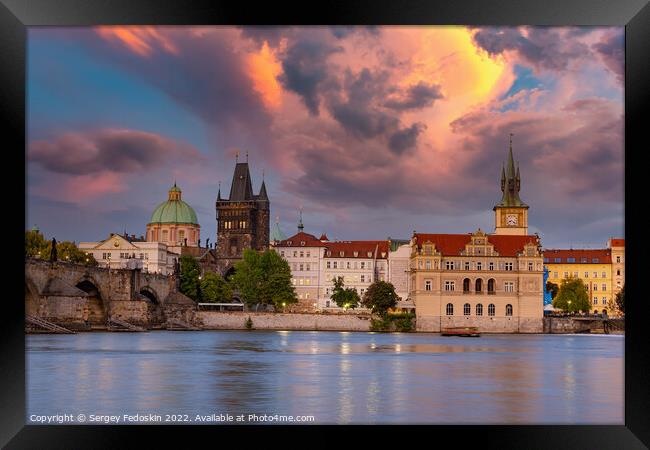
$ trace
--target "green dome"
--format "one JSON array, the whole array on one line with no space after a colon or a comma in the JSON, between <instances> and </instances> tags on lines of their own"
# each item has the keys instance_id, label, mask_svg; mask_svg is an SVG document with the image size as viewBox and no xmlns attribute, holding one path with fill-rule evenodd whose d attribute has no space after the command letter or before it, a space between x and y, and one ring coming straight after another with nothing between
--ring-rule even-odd
<instances>
[{"instance_id":1,"label":"green dome","mask_svg":"<svg viewBox=\"0 0 650 450\"><path fill-rule=\"evenodd\" d=\"M169 199L166 201L158 205L151 216L150 223L164 223L193 224L198 225L197 215L191 206L185 202L181 200L181 190L175 185L169 190Z\"/></svg>"}]
</instances>

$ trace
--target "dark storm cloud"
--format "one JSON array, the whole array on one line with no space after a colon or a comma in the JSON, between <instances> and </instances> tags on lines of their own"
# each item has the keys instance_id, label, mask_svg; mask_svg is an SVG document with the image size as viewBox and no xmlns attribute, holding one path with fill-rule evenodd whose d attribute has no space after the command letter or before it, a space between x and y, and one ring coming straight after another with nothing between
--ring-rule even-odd
<instances>
[{"instance_id":1,"label":"dark storm cloud","mask_svg":"<svg viewBox=\"0 0 650 450\"><path fill-rule=\"evenodd\" d=\"M270 46L275 47L279 44L282 38L290 34L292 31L292 27L268 26L243 26L241 28L242 36L252 40L261 46L266 41Z\"/></svg>"},{"instance_id":2,"label":"dark storm cloud","mask_svg":"<svg viewBox=\"0 0 650 450\"><path fill-rule=\"evenodd\" d=\"M443 98L440 85L434 84L428 84L422 81L417 84L409 87L402 96L390 98L384 105L386 107L398 110L417 109L432 106L435 100Z\"/></svg>"},{"instance_id":3,"label":"dark storm cloud","mask_svg":"<svg viewBox=\"0 0 650 450\"><path fill-rule=\"evenodd\" d=\"M205 159L198 150L187 144L177 142L159 135L135 130L113 129L106 129L91 132L75 133L66 133L52 140L39 140L31 143L28 152L28 158L30 162L38 163L43 167L52 172L75 175L81 175L108 171L122 173L131 173L143 171L175 161L185 163L200 162Z\"/></svg>"},{"instance_id":4,"label":"dark storm cloud","mask_svg":"<svg viewBox=\"0 0 650 450\"><path fill-rule=\"evenodd\" d=\"M297 40L288 49L282 60L283 74L278 78L285 88L296 93L301 97L311 115L319 115L319 90L328 78L327 58L332 54L343 50L342 48L323 41L303 40Z\"/></svg>"},{"instance_id":5,"label":"dark storm cloud","mask_svg":"<svg viewBox=\"0 0 650 450\"><path fill-rule=\"evenodd\" d=\"M415 123L409 127L398 131L391 135L389 141L389 148L397 154L401 154L407 150L415 147L418 135L426 129L426 125L422 123Z\"/></svg>"},{"instance_id":6,"label":"dark storm cloud","mask_svg":"<svg viewBox=\"0 0 650 450\"><path fill-rule=\"evenodd\" d=\"M619 81L624 82L624 66L625 62L624 53L624 33L617 31L605 37L599 42L593 45L593 49L600 55L606 65L612 72L616 74Z\"/></svg>"},{"instance_id":7,"label":"dark storm cloud","mask_svg":"<svg viewBox=\"0 0 650 450\"><path fill-rule=\"evenodd\" d=\"M516 51L523 59L537 68L559 71L565 70L573 60L590 55L589 49L586 45L575 40L567 39L566 32L561 29L540 27L528 27L526 36L520 28L481 28L472 36L475 43L492 55L500 54L506 51Z\"/></svg>"}]
</instances>

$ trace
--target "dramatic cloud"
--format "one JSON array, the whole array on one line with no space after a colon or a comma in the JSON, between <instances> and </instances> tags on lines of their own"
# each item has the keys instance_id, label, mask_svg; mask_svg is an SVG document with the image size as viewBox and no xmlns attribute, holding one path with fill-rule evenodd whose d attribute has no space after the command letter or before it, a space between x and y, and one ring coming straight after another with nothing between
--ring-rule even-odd
<instances>
[{"instance_id":1,"label":"dramatic cloud","mask_svg":"<svg viewBox=\"0 0 650 450\"><path fill-rule=\"evenodd\" d=\"M618 79L621 83L624 81L624 65L625 61L624 54L624 33L617 31L612 33L608 36L604 36L601 41L593 45L594 50L600 55L608 68L617 75Z\"/></svg>"},{"instance_id":2,"label":"dramatic cloud","mask_svg":"<svg viewBox=\"0 0 650 450\"><path fill-rule=\"evenodd\" d=\"M416 147L416 140L418 136L427 126L421 123L417 123L405 129L396 132L389 138L389 148L399 155L406 150Z\"/></svg>"},{"instance_id":3,"label":"dramatic cloud","mask_svg":"<svg viewBox=\"0 0 650 450\"><path fill-rule=\"evenodd\" d=\"M31 143L28 153L28 160L41 165L52 172L76 175L86 175L102 172L136 173L167 164L176 164L180 161L185 163L198 162L206 160L197 150L187 144L177 142L159 135L135 130L115 129L106 129L83 133L68 132L51 141L39 140Z\"/></svg>"},{"instance_id":4,"label":"dramatic cloud","mask_svg":"<svg viewBox=\"0 0 650 450\"><path fill-rule=\"evenodd\" d=\"M474 40L478 46L482 48L492 55L496 55L508 51L514 51L523 59L537 68L548 69L558 71L566 70L573 61L588 56L590 52L586 45L574 39L566 39L567 30L547 27L530 27L526 28L488 28L478 30L474 35Z\"/></svg>"},{"instance_id":5,"label":"dramatic cloud","mask_svg":"<svg viewBox=\"0 0 650 450\"><path fill-rule=\"evenodd\" d=\"M440 86L433 84L429 85L421 81L417 84L409 87L404 94L389 99L385 104L386 107L399 110L408 109L417 109L432 106L435 100L443 98Z\"/></svg>"}]
</instances>

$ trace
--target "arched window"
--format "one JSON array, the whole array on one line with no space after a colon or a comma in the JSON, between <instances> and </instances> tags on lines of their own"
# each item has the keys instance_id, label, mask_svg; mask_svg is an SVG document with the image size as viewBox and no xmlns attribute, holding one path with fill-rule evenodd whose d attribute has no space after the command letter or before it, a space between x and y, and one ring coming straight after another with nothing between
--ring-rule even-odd
<instances>
[{"instance_id":1,"label":"arched window","mask_svg":"<svg viewBox=\"0 0 650 450\"><path fill-rule=\"evenodd\" d=\"M481 304L477 304L476 307L476 315L478 316L482 316L483 314L483 305Z\"/></svg>"},{"instance_id":2,"label":"arched window","mask_svg":"<svg viewBox=\"0 0 650 450\"><path fill-rule=\"evenodd\" d=\"M495 314L495 305L493 304L489 304L488 307L488 316L494 316Z\"/></svg>"},{"instance_id":3,"label":"arched window","mask_svg":"<svg viewBox=\"0 0 650 450\"><path fill-rule=\"evenodd\" d=\"M506 307L506 316L512 316L513 314L513 308L511 304L507 304Z\"/></svg>"},{"instance_id":4,"label":"arched window","mask_svg":"<svg viewBox=\"0 0 650 450\"><path fill-rule=\"evenodd\" d=\"M453 304L449 303L446 306L446 315L453 315Z\"/></svg>"},{"instance_id":5,"label":"arched window","mask_svg":"<svg viewBox=\"0 0 650 450\"><path fill-rule=\"evenodd\" d=\"M488 282L488 294L495 294L495 280L493 279L489 279Z\"/></svg>"},{"instance_id":6,"label":"arched window","mask_svg":"<svg viewBox=\"0 0 650 450\"><path fill-rule=\"evenodd\" d=\"M475 289L476 293L480 293L482 290L482 278L481 280L480 278L475 281Z\"/></svg>"},{"instance_id":7,"label":"arched window","mask_svg":"<svg viewBox=\"0 0 650 450\"><path fill-rule=\"evenodd\" d=\"M465 293L469 293L470 289L470 280L469 278L465 278L463 281L463 292Z\"/></svg>"},{"instance_id":8,"label":"arched window","mask_svg":"<svg viewBox=\"0 0 650 450\"><path fill-rule=\"evenodd\" d=\"M465 303L464 306L464 315L470 315L471 307L469 303Z\"/></svg>"}]
</instances>

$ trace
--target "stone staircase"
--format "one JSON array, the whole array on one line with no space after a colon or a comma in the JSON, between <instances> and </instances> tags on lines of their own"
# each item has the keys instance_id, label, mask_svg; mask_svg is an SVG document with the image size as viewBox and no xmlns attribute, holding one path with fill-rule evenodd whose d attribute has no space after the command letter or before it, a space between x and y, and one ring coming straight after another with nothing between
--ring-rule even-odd
<instances>
[{"instance_id":1,"label":"stone staircase","mask_svg":"<svg viewBox=\"0 0 650 450\"><path fill-rule=\"evenodd\" d=\"M40 318L30 315L26 315L25 321L33 327L26 328L26 332L45 332L61 334L77 334L73 331L65 328Z\"/></svg>"},{"instance_id":2,"label":"stone staircase","mask_svg":"<svg viewBox=\"0 0 650 450\"><path fill-rule=\"evenodd\" d=\"M120 331L139 332L143 332L147 331L145 328L139 327L122 320L114 317L107 320L108 331Z\"/></svg>"}]
</instances>

